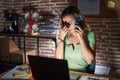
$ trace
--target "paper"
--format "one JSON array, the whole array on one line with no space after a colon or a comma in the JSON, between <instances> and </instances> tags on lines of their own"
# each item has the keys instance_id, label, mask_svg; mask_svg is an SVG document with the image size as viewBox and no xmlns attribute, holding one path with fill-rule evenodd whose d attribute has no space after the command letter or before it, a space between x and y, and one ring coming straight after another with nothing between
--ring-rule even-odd
<instances>
[{"instance_id":1,"label":"paper","mask_svg":"<svg viewBox=\"0 0 120 80\"><path fill-rule=\"evenodd\" d=\"M95 74L106 75L110 74L109 73L111 68L107 66L97 65L96 64L95 70Z\"/></svg>"},{"instance_id":2,"label":"paper","mask_svg":"<svg viewBox=\"0 0 120 80\"><path fill-rule=\"evenodd\" d=\"M81 80L109 80L109 78L105 77L97 77L93 76L95 77L89 76L82 76L78 79Z\"/></svg>"},{"instance_id":3,"label":"paper","mask_svg":"<svg viewBox=\"0 0 120 80\"><path fill-rule=\"evenodd\" d=\"M76 80L81 76L79 74L71 72L69 72L70 76L70 80Z\"/></svg>"},{"instance_id":4,"label":"paper","mask_svg":"<svg viewBox=\"0 0 120 80\"><path fill-rule=\"evenodd\" d=\"M115 2L113 1L108 1L108 8L115 8Z\"/></svg>"},{"instance_id":5,"label":"paper","mask_svg":"<svg viewBox=\"0 0 120 80\"><path fill-rule=\"evenodd\" d=\"M18 72L22 71L18 69L21 67L19 65L17 66L4 75L0 78L9 79L7 78L12 79L30 79L28 78L32 75L30 74L25 70L21 70L24 71L26 75L21 77L22 76L14 76L13 74L17 72Z\"/></svg>"}]
</instances>

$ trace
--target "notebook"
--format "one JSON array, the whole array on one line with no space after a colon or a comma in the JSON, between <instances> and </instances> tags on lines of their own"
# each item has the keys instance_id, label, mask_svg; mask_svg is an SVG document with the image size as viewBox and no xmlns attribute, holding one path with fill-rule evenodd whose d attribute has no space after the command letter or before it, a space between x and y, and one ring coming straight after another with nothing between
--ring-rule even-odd
<instances>
[{"instance_id":1,"label":"notebook","mask_svg":"<svg viewBox=\"0 0 120 80\"><path fill-rule=\"evenodd\" d=\"M36 80L71 80L70 77L68 66L68 64L66 60L57 59L53 58L44 57L38 56L28 55L29 62L32 72L33 78ZM71 79L74 80L76 79ZM75 74L74 76L76 76Z\"/></svg>"}]
</instances>

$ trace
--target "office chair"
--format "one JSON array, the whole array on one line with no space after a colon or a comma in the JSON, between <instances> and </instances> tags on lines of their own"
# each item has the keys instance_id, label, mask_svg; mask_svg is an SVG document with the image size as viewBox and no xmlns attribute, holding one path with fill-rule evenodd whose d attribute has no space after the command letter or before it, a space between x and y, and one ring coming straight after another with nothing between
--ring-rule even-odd
<instances>
[{"instance_id":1,"label":"office chair","mask_svg":"<svg viewBox=\"0 0 120 80\"><path fill-rule=\"evenodd\" d=\"M88 65L87 68L87 73L91 73L94 74L96 62L96 60L95 60L91 63L93 64Z\"/></svg>"}]
</instances>

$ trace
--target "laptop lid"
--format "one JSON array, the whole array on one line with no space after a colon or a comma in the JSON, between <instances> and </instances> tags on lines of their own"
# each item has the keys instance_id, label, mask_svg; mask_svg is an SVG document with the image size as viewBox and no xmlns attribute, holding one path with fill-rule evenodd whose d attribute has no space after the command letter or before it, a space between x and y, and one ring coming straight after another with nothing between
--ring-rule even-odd
<instances>
[{"instance_id":1,"label":"laptop lid","mask_svg":"<svg viewBox=\"0 0 120 80\"><path fill-rule=\"evenodd\" d=\"M37 56L28 55L29 62L32 72L33 78L36 80L70 80L69 73L68 65L66 60L64 60L52 58L45 57Z\"/></svg>"}]
</instances>

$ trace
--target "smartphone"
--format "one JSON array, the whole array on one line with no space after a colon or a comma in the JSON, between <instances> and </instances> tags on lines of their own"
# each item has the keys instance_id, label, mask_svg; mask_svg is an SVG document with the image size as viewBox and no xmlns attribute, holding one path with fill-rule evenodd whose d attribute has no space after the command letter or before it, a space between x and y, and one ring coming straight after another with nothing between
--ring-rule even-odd
<instances>
[{"instance_id":1,"label":"smartphone","mask_svg":"<svg viewBox=\"0 0 120 80\"><path fill-rule=\"evenodd\" d=\"M75 25L79 26L82 30L83 28L83 21L82 17L77 17L75 21ZM79 29L77 28L75 27L75 29Z\"/></svg>"},{"instance_id":2,"label":"smartphone","mask_svg":"<svg viewBox=\"0 0 120 80\"><path fill-rule=\"evenodd\" d=\"M77 26L75 26L75 30L79 30Z\"/></svg>"}]
</instances>

